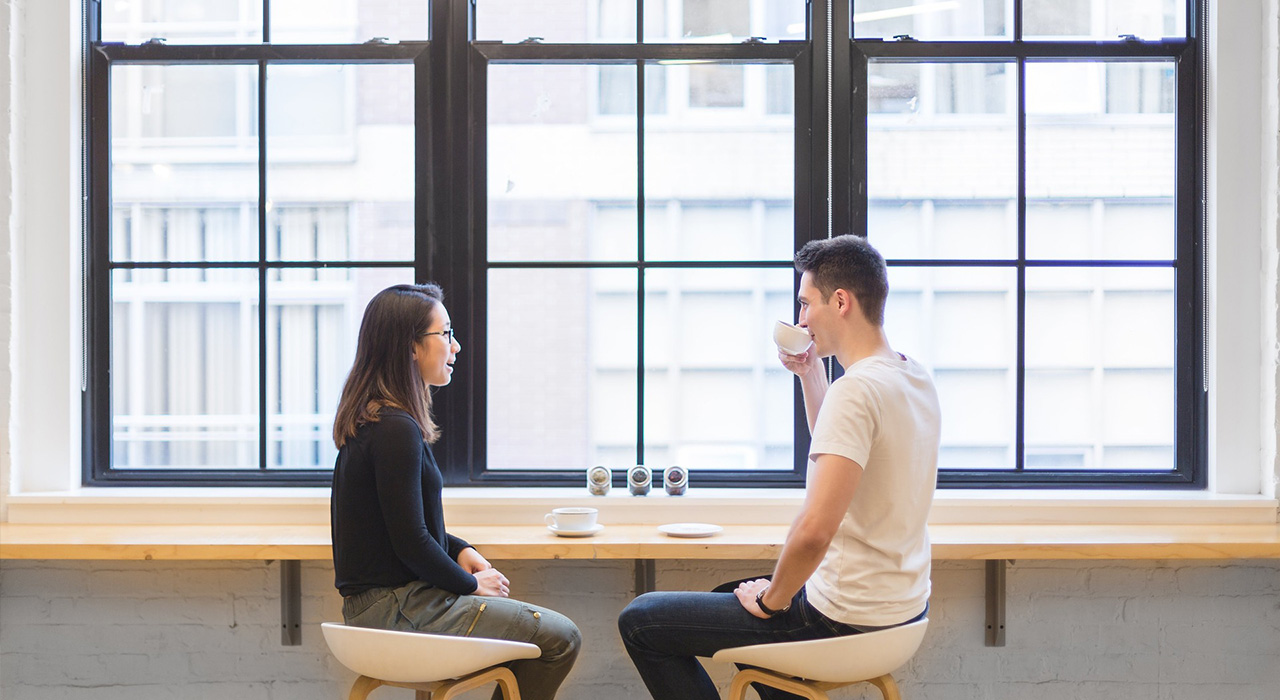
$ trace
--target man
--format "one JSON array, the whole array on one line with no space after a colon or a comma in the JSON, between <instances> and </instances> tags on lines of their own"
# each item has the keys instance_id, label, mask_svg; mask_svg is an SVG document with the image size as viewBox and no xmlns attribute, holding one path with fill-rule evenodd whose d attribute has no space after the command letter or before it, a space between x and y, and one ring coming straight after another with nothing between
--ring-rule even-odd
<instances>
[{"instance_id":1,"label":"man","mask_svg":"<svg viewBox=\"0 0 1280 700\"><path fill-rule=\"evenodd\" d=\"M709 656L723 648L841 636L901 625L924 617L929 602L931 557L926 525L935 485L940 423L937 395L930 376L918 363L891 349L882 327L888 289L886 265L879 253L861 238L849 235L807 243L794 258L800 276L799 325L809 331L814 344L800 356L779 352L780 360L801 382L811 439L805 503L792 525L771 579L758 579L722 586L712 593L656 592L637 597L619 616L622 639L650 693L657 700L685 699L716 700L719 694L695 656ZM845 370L844 376L829 385L820 358L833 356ZM756 687L764 700L797 697L779 690Z\"/></svg>"}]
</instances>

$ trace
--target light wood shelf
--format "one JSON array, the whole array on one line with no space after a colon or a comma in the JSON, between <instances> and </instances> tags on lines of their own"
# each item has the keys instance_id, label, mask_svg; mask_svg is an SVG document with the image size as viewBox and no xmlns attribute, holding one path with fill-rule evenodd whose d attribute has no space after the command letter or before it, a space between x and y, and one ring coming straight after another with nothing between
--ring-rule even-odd
<instances>
[{"instance_id":1,"label":"light wood shelf","mask_svg":"<svg viewBox=\"0 0 1280 700\"><path fill-rule=\"evenodd\" d=\"M935 525L930 528L934 560L1046 559L1249 559L1280 558L1280 525L1038 525L998 524L990 525ZM321 525L61 525L0 523L0 559L129 560L330 560L332 556L329 528ZM490 560L611 559L677 559L770 560L779 556L787 527L782 525L729 525L717 536L693 539L671 538L658 532L655 525L606 525L603 531L591 538L557 538L541 525L463 525L450 531L472 543Z\"/></svg>"}]
</instances>

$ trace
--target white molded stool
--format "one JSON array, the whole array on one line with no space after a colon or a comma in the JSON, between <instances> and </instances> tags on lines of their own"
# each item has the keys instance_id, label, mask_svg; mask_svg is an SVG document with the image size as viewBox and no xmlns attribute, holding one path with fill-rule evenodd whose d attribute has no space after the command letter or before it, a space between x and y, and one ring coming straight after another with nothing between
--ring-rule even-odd
<instances>
[{"instance_id":1,"label":"white molded stool","mask_svg":"<svg viewBox=\"0 0 1280 700\"><path fill-rule=\"evenodd\" d=\"M371 691L383 685L415 689L417 700L446 700L464 692L496 681L506 700L520 700L516 679L510 670L499 665L513 660L536 658L542 653L535 644L499 640L383 630L349 626L339 623L322 623L323 636L338 662L360 675L351 689L349 700L364 700Z\"/></svg>"},{"instance_id":2,"label":"white molded stool","mask_svg":"<svg viewBox=\"0 0 1280 700\"><path fill-rule=\"evenodd\" d=\"M920 646L928 623L927 618L910 624L877 631L819 640L755 645L721 650L713 655L712 659L751 666L738 672L731 682L729 700L743 700L750 683L759 683L815 700L829 700L826 691L860 682L869 682L878 687L886 700L901 700L897 685L890 674L910 659Z\"/></svg>"}]
</instances>

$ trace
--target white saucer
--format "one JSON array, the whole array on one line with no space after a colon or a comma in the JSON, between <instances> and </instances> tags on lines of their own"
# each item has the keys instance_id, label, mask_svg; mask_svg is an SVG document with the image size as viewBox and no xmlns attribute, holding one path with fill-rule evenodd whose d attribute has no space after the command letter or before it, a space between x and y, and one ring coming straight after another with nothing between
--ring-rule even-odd
<instances>
[{"instance_id":1,"label":"white saucer","mask_svg":"<svg viewBox=\"0 0 1280 700\"><path fill-rule=\"evenodd\" d=\"M604 526L601 524L597 524L588 529L576 530L570 530L560 529L554 526L547 526L547 529L555 535L565 537L589 537L594 535L603 530Z\"/></svg>"},{"instance_id":2,"label":"white saucer","mask_svg":"<svg viewBox=\"0 0 1280 700\"><path fill-rule=\"evenodd\" d=\"M717 525L705 523L674 523L657 526L659 531L669 536L690 538L707 537L714 535L723 531L722 527Z\"/></svg>"}]
</instances>

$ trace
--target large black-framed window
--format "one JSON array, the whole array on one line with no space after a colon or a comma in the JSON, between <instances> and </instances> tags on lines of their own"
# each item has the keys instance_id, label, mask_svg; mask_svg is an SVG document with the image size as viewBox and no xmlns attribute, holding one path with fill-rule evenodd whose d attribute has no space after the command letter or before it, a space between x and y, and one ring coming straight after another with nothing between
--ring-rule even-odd
<instances>
[{"instance_id":1,"label":"large black-framed window","mask_svg":"<svg viewBox=\"0 0 1280 700\"><path fill-rule=\"evenodd\" d=\"M802 484L808 437L798 390L768 353L768 323L795 314L790 254L807 240L847 231L869 236L891 263L890 341L934 370L945 412L940 484L951 486L1204 486L1201 32L1197 0L1108 3L735 0L596 0L530 14L515 0L424 0L390 11L372 0L351 0L333 17L291 16L264 0L243 16L167 16L159 1L122 18L87 0L89 259L85 479L94 484L326 484L333 454L327 428L365 299L387 283L441 281L464 349L452 385L434 396L444 436L436 452L449 484L578 485L594 463L613 467L616 485L629 465L690 467L693 486Z\"/></svg>"},{"instance_id":2,"label":"large black-framed window","mask_svg":"<svg viewBox=\"0 0 1280 700\"><path fill-rule=\"evenodd\" d=\"M922 3L854 0L851 17L835 26L852 27L846 65L837 60L834 99L849 101L832 130L849 138L835 147L835 228L861 231L886 254L891 272L890 338L932 367L945 417L939 481L943 485L1005 487L1204 487L1206 454L1204 361L1202 4L1188 0L1141 3L1050 3L1039 0L963 3L949 17L931 13Z\"/></svg>"},{"instance_id":3,"label":"large black-framed window","mask_svg":"<svg viewBox=\"0 0 1280 700\"><path fill-rule=\"evenodd\" d=\"M773 0L721 3L722 14L695 12L714 4L679 4L636 1L632 22L586 32L587 41L520 41L524 26L487 27L481 11L465 53L469 71L467 112L454 118L473 129L457 180L472 182L468 230L477 232L450 268L468 273L462 307L474 360L461 372L466 391L439 391L442 415L465 416L468 429L445 436L437 453L458 483L581 484L585 465L608 465L621 487L628 466L643 463L658 473L674 463L691 468L693 484L783 484L801 482L807 437L794 383L769 354L769 318L793 318L795 285L790 256L813 232L814 170L826 164L813 139L814 71L804 4Z\"/></svg>"},{"instance_id":4,"label":"large black-framed window","mask_svg":"<svg viewBox=\"0 0 1280 700\"><path fill-rule=\"evenodd\" d=\"M429 177L416 174L433 161L431 92L434 82L427 3L406 3L395 17L361 14L371 3L337 3L354 11L313 17L297 4L152 2L109 5L86 1L89 219L87 319L89 381L85 390L84 474L92 484L326 484L333 461L332 412L352 355L351 340L365 302L383 286L426 278L430 252L422 223L430 219ZM364 32L401 31L402 41L357 40Z\"/></svg>"}]
</instances>

